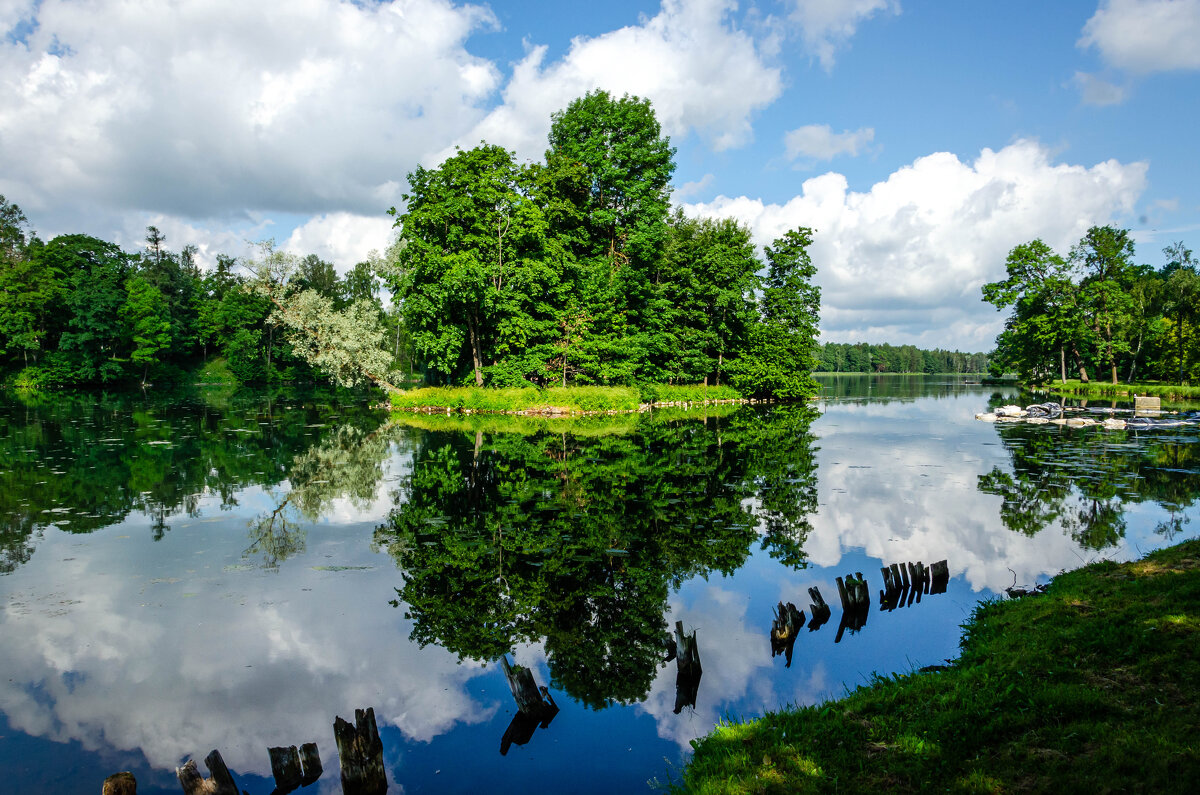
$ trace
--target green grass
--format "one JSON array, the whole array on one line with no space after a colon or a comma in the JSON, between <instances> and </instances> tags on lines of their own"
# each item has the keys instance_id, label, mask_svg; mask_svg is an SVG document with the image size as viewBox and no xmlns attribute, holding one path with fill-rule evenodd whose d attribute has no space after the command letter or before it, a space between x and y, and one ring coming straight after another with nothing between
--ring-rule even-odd
<instances>
[{"instance_id":1,"label":"green grass","mask_svg":"<svg viewBox=\"0 0 1200 795\"><path fill-rule=\"evenodd\" d=\"M964 628L961 658L943 672L882 677L836 701L812 707L784 710L747 723L725 724L695 743L695 757L672 788L676 792L715 793L897 792L1192 792L1200 771L1200 542L1194 539L1130 564L1100 563L1057 577L1045 595L979 605Z\"/></svg>"},{"instance_id":2,"label":"green grass","mask_svg":"<svg viewBox=\"0 0 1200 795\"><path fill-rule=\"evenodd\" d=\"M396 410L433 409L474 412L567 414L576 413L636 412L645 402L652 402L650 395L661 401L703 403L707 392L707 400L738 400L741 396L729 387L667 386L653 385L641 390L635 387L591 386L553 387L541 390L532 387L520 389L502 389L483 387L428 387L391 394L391 405Z\"/></svg>"},{"instance_id":3,"label":"green grass","mask_svg":"<svg viewBox=\"0 0 1200 795\"><path fill-rule=\"evenodd\" d=\"M541 415L521 415L494 413L435 413L431 414L405 411L393 413L392 421L401 426L437 432L448 432L534 435L541 432L562 433L585 437L631 434L637 427L640 415L632 414L601 415L582 417L556 417Z\"/></svg>"},{"instance_id":4,"label":"green grass","mask_svg":"<svg viewBox=\"0 0 1200 795\"><path fill-rule=\"evenodd\" d=\"M1063 383L1056 381L1043 384L1036 388L1058 393L1106 397L1131 397L1136 394L1142 396L1157 396L1167 400L1182 401L1200 401L1200 386L1185 386L1156 383L1112 384L1108 382L1092 381L1085 383L1073 379Z\"/></svg>"},{"instance_id":5,"label":"green grass","mask_svg":"<svg viewBox=\"0 0 1200 795\"><path fill-rule=\"evenodd\" d=\"M642 397L646 402L671 403L679 403L683 402L694 403L740 400L742 396L738 391L727 385L714 386L698 385L668 385L655 384L642 386Z\"/></svg>"}]
</instances>

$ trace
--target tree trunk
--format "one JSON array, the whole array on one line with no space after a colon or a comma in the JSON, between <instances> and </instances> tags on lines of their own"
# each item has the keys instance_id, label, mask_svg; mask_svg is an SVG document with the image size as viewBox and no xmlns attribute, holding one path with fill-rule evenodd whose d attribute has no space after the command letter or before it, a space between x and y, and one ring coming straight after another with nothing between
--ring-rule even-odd
<instances>
[{"instance_id":1,"label":"tree trunk","mask_svg":"<svg viewBox=\"0 0 1200 795\"><path fill-rule=\"evenodd\" d=\"M1065 384L1067 379L1066 378L1065 346L1060 345L1060 371L1061 383Z\"/></svg>"},{"instance_id":2,"label":"tree trunk","mask_svg":"<svg viewBox=\"0 0 1200 795\"><path fill-rule=\"evenodd\" d=\"M468 315L468 329L472 355L474 368L475 381L477 386L483 386L483 379L481 369L482 365L478 339L477 326L473 315Z\"/></svg>"},{"instance_id":3,"label":"tree trunk","mask_svg":"<svg viewBox=\"0 0 1200 795\"><path fill-rule=\"evenodd\" d=\"M1085 364L1076 346L1072 344L1072 352L1076 362L1080 375L1080 379L1082 383L1088 383L1089 381Z\"/></svg>"},{"instance_id":4,"label":"tree trunk","mask_svg":"<svg viewBox=\"0 0 1200 795\"><path fill-rule=\"evenodd\" d=\"M1139 334L1137 348L1134 350L1127 379L1127 382L1131 384L1134 382L1137 361L1143 342L1144 335Z\"/></svg>"}]
</instances>

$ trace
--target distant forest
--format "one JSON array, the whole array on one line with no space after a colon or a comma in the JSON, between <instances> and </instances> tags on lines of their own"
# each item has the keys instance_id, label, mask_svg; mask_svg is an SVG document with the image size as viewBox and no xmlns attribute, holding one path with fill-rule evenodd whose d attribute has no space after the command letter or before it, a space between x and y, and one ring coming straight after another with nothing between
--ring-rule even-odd
<instances>
[{"instance_id":1,"label":"distant forest","mask_svg":"<svg viewBox=\"0 0 1200 795\"><path fill-rule=\"evenodd\" d=\"M877 345L866 343L825 343L820 346L818 354L818 372L854 373L957 373L982 374L988 371L988 355L983 353L966 353L939 349L927 350L910 345L894 346L886 343Z\"/></svg>"}]
</instances>

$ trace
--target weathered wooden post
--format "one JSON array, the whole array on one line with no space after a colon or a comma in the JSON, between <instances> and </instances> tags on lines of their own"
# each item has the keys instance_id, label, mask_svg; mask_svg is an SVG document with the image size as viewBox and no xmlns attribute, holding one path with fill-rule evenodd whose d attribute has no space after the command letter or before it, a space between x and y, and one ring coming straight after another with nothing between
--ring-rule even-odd
<instances>
[{"instance_id":1,"label":"weathered wooden post","mask_svg":"<svg viewBox=\"0 0 1200 795\"><path fill-rule=\"evenodd\" d=\"M276 792L282 795L299 788L303 777L299 754L295 745L287 747L269 747L268 752L273 776L276 786Z\"/></svg>"},{"instance_id":2,"label":"weathered wooden post","mask_svg":"<svg viewBox=\"0 0 1200 795\"><path fill-rule=\"evenodd\" d=\"M675 714L679 714L686 705L695 708L702 671L695 630L689 635L684 633L682 621L676 621L675 631L678 653L676 658L677 672Z\"/></svg>"},{"instance_id":3,"label":"weathered wooden post","mask_svg":"<svg viewBox=\"0 0 1200 795\"><path fill-rule=\"evenodd\" d=\"M302 769L302 776L301 783L305 787L319 779L323 772L323 767L321 762L317 745L311 742L301 745L299 752Z\"/></svg>"},{"instance_id":4,"label":"weathered wooden post","mask_svg":"<svg viewBox=\"0 0 1200 795\"><path fill-rule=\"evenodd\" d=\"M785 604L780 600L775 610L775 615L770 634L772 657L785 653L786 667L790 667L795 643L799 629L804 625L804 614L792 603Z\"/></svg>"},{"instance_id":5,"label":"weathered wooden post","mask_svg":"<svg viewBox=\"0 0 1200 795\"><path fill-rule=\"evenodd\" d=\"M205 780L199 772L195 760L189 760L182 766L176 769L178 779L185 795L240 795L237 786L218 750L214 749L203 761L210 774L209 780Z\"/></svg>"},{"instance_id":6,"label":"weathered wooden post","mask_svg":"<svg viewBox=\"0 0 1200 795\"><path fill-rule=\"evenodd\" d=\"M1135 416L1143 412L1161 412L1161 397L1155 396L1150 396L1146 397L1140 396L1135 396L1134 400L1135 404Z\"/></svg>"},{"instance_id":7,"label":"weathered wooden post","mask_svg":"<svg viewBox=\"0 0 1200 795\"><path fill-rule=\"evenodd\" d=\"M533 677L532 671L523 666L510 664L505 654L501 658L501 665L512 694L519 710L528 714L536 716L542 712L543 706L542 695Z\"/></svg>"},{"instance_id":8,"label":"weathered wooden post","mask_svg":"<svg viewBox=\"0 0 1200 795\"><path fill-rule=\"evenodd\" d=\"M807 627L810 632L818 629L828 621L831 615L831 610L823 598L818 587L814 586L808 589L809 594L812 601L810 605L810 611L813 617Z\"/></svg>"},{"instance_id":9,"label":"weathered wooden post","mask_svg":"<svg viewBox=\"0 0 1200 795\"><path fill-rule=\"evenodd\" d=\"M386 773L383 762L383 748L379 735L373 708L355 709L355 726L339 717L335 717L334 730L341 770L341 782L344 795L381 795L387 791Z\"/></svg>"},{"instance_id":10,"label":"weathered wooden post","mask_svg":"<svg viewBox=\"0 0 1200 795\"><path fill-rule=\"evenodd\" d=\"M945 593L949 578L948 565L947 560L942 560L932 564L931 569L931 579L930 594L936 594Z\"/></svg>"},{"instance_id":11,"label":"weathered wooden post","mask_svg":"<svg viewBox=\"0 0 1200 795\"><path fill-rule=\"evenodd\" d=\"M102 795L136 795L137 786L135 778L132 773L126 771L117 773L109 776L104 780L102 787Z\"/></svg>"},{"instance_id":12,"label":"weathered wooden post","mask_svg":"<svg viewBox=\"0 0 1200 795\"><path fill-rule=\"evenodd\" d=\"M884 590L880 590L880 608L890 611L894 610L897 604L901 590L900 580L894 563L891 567L885 566L881 568L881 573L883 577L885 586Z\"/></svg>"}]
</instances>

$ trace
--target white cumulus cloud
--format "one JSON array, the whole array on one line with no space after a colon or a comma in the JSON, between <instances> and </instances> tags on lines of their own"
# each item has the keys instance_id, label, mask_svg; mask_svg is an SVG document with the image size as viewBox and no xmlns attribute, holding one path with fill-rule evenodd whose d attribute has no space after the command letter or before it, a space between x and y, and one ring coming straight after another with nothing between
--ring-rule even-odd
<instances>
[{"instance_id":1,"label":"white cumulus cloud","mask_svg":"<svg viewBox=\"0 0 1200 795\"><path fill-rule=\"evenodd\" d=\"M1200 69L1200 4L1200 0L1105 0L1088 21L1078 42L1080 47L1096 47L1107 62L1116 67L1138 73L1186 69Z\"/></svg>"},{"instance_id":2,"label":"white cumulus cloud","mask_svg":"<svg viewBox=\"0 0 1200 795\"><path fill-rule=\"evenodd\" d=\"M5 192L30 209L95 206L200 217L239 216L248 208L298 213L338 210L381 213L398 198L397 180L418 160L482 116L484 105L500 85L501 73L490 61L469 54L465 43L474 32L496 25L491 12L478 6L454 6L447 0L402 0L365 4L319 0L236 2L232 0L181 0L171 3L44 0L36 9L36 26L23 41L10 36L0 47L0 166ZM6 23L21 12L0 13Z\"/></svg>"},{"instance_id":3,"label":"white cumulus cloud","mask_svg":"<svg viewBox=\"0 0 1200 795\"><path fill-rule=\"evenodd\" d=\"M666 134L677 137L695 129L716 151L744 144L751 139L751 116L781 96L783 86L779 69L768 64L753 37L731 25L730 16L737 6L732 0L664 0L659 13L636 24L591 38L577 37L561 60L546 63L546 46L535 46L514 68L513 76L503 91L503 102L457 143L470 147L484 140L514 149L524 158L539 158L544 150L551 114L566 107L571 100L597 88L619 96L626 93L649 99Z\"/></svg>"},{"instance_id":4,"label":"white cumulus cloud","mask_svg":"<svg viewBox=\"0 0 1200 795\"><path fill-rule=\"evenodd\" d=\"M822 160L830 160L839 155L845 154L855 156L874 140L874 129L869 127L851 131L847 130L840 133L834 133L829 125L814 125L800 127L785 134L786 153L789 161L801 156Z\"/></svg>"},{"instance_id":5,"label":"white cumulus cloud","mask_svg":"<svg viewBox=\"0 0 1200 795\"><path fill-rule=\"evenodd\" d=\"M314 254L334 264L339 272L344 273L357 263L364 260L371 251L383 252L391 241L393 234L393 218L386 216L366 216L337 212L316 216L295 229L285 243L284 248L302 255Z\"/></svg>"},{"instance_id":6,"label":"white cumulus cloud","mask_svg":"<svg viewBox=\"0 0 1200 795\"><path fill-rule=\"evenodd\" d=\"M1090 227L1129 212L1145 188L1147 164L1106 161L1090 167L1054 163L1046 146L1024 139L996 151L984 149L972 163L944 151L920 158L863 192L851 191L845 176L833 172L805 180L800 193L782 205L747 197L719 197L711 202L684 205L691 215L737 218L751 226L757 243L767 243L795 226L810 226L816 232L811 252L822 291L822 334L830 341L887 340L891 342L979 350L990 349L1000 321L980 304L980 285L1003 276L1005 255L1014 245L1039 237L1058 250L1066 251Z\"/></svg>"}]
</instances>

